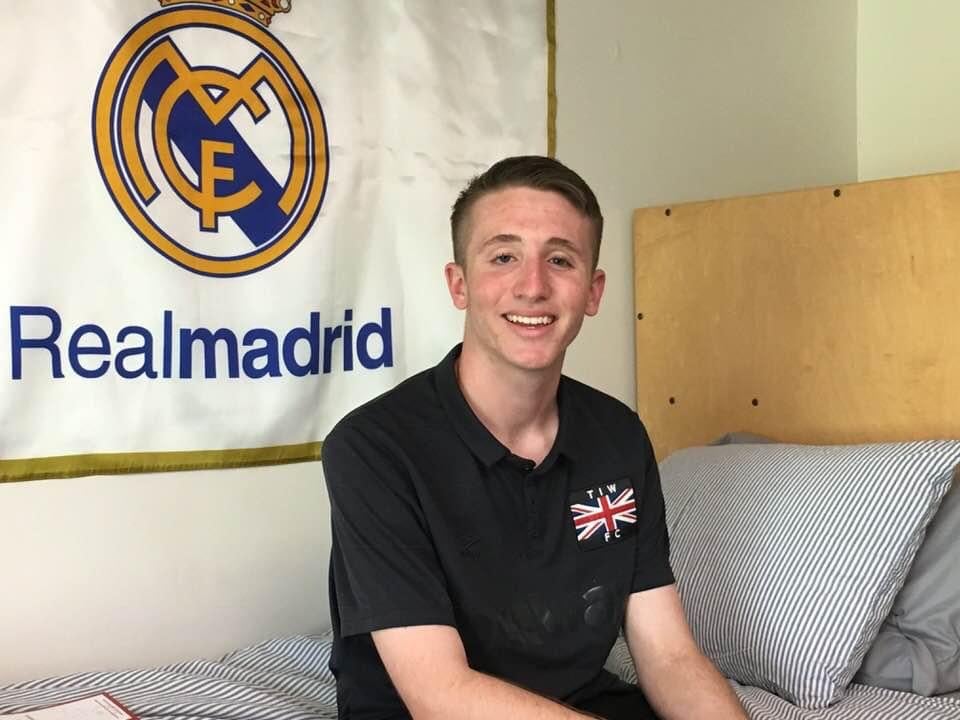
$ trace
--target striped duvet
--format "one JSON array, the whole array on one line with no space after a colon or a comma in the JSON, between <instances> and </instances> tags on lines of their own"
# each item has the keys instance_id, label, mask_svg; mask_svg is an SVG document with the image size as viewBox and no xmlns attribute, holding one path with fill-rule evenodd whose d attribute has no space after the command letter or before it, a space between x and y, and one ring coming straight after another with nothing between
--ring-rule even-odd
<instances>
[{"instance_id":1,"label":"striped duvet","mask_svg":"<svg viewBox=\"0 0 960 720\"><path fill-rule=\"evenodd\" d=\"M335 687L327 666L331 648L330 636L297 636L267 641L226 655L218 661L192 661L149 670L76 674L59 678L26 682L0 689L0 714L25 711L101 692L109 692L141 718L153 720L298 720L336 718ZM960 720L960 697L927 698L853 684L838 704L824 710L802 710L759 688L733 685L753 720ZM631 681L636 678L625 645L617 643L607 666Z\"/></svg>"}]
</instances>

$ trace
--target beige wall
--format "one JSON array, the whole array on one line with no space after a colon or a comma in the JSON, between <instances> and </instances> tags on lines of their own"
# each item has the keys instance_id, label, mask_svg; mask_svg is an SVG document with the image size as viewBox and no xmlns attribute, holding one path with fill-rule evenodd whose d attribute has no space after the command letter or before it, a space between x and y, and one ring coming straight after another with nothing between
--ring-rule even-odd
<instances>
[{"instance_id":1,"label":"beige wall","mask_svg":"<svg viewBox=\"0 0 960 720\"><path fill-rule=\"evenodd\" d=\"M960 3L950 0L859 0L858 51L859 178L867 180L960 169L960 43L957 39L960 22Z\"/></svg>"},{"instance_id":2,"label":"beige wall","mask_svg":"<svg viewBox=\"0 0 960 720\"><path fill-rule=\"evenodd\" d=\"M598 191L609 224L601 260L610 277L602 314L589 323L569 358L569 372L634 405L631 211L635 206L853 180L856 176L855 115L855 67L856 9L854 0L752 0L659 2L558 0L559 156L583 173ZM145 665L220 652L267 636L315 630L327 624L326 567L329 538L326 499L318 463L236 471L46 481L0 486L0 683L76 670Z\"/></svg>"},{"instance_id":3,"label":"beige wall","mask_svg":"<svg viewBox=\"0 0 960 720\"><path fill-rule=\"evenodd\" d=\"M597 191L607 223L600 263L609 276L601 313L589 322L568 355L567 372L635 406L631 213L634 207L852 181L857 178L856 133L856 0L729 0L723 3L701 0L593 2L558 0L558 157L582 173Z\"/></svg>"}]
</instances>

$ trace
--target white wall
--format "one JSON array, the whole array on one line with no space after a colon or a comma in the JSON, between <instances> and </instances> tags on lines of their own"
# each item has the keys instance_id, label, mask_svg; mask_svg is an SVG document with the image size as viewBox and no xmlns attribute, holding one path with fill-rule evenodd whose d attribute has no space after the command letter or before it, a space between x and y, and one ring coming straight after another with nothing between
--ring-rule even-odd
<instances>
[{"instance_id":1,"label":"white wall","mask_svg":"<svg viewBox=\"0 0 960 720\"><path fill-rule=\"evenodd\" d=\"M600 315L588 322L568 355L566 372L605 390L635 408L632 209L643 206L854 181L857 177L856 124L856 0L700 0L592 2L558 0L558 157L582 173L598 194L607 221L600 263L609 276Z\"/></svg>"},{"instance_id":2,"label":"white wall","mask_svg":"<svg viewBox=\"0 0 960 720\"><path fill-rule=\"evenodd\" d=\"M859 176L862 181L960 169L960 43L957 38L960 21L960 4L951 0L859 0L858 51Z\"/></svg>"},{"instance_id":3,"label":"white wall","mask_svg":"<svg viewBox=\"0 0 960 720\"><path fill-rule=\"evenodd\" d=\"M631 211L636 206L854 180L856 176L855 0L754 0L649 2L558 0L559 156L584 174L598 192L608 222L601 262L610 275L602 314L589 323L569 356L568 371L634 405ZM0 683L78 670L145 665L218 653L267 636L315 630L328 624L326 573L328 546L327 503L318 463L236 471L93 478L0 485Z\"/></svg>"},{"instance_id":4,"label":"white wall","mask_svg":"<svg viewBox=\"0 0 960 720\"><path fill-rule=\"evenodd\" d=\"M0 683L83 670L136 667L198 657L212 657L250 642L282 634L315 631L329 626L326 575L329 548L328 507L319 462L257 469L84 478L0 484Z\"/></svg>"}]
</instances>

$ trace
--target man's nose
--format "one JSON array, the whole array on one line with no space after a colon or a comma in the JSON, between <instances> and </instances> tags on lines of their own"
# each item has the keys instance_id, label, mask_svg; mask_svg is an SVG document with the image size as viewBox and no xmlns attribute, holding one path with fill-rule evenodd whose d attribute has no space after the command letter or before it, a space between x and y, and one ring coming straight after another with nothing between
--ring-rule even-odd
<instances>
[{"instance_id":1,"label":"man's nose","mask_svg":"<svg viewBox=\"0 0 960 720\"><path fill-rule=\"evenodd\" d=\"M545 264L538 260L527 259L522 262L515 287L515 296L526 299L543 299L549 295L549 280Z\"/></svg>"}]
</instances>

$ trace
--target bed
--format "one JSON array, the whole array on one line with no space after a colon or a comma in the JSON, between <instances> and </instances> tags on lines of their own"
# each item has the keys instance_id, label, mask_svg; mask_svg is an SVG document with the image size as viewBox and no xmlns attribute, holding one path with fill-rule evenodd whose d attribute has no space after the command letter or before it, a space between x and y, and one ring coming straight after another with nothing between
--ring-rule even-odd
<instances>
[{"instance_id":1,"label":"bed","mask_svg":"<svg viewBox=\"0 0 960 720\"><path fill-rule=\"evenodd\" d=\"M960 658L934 658L942 675L929 679L897 643L914 610L942 588L959 588L955 558L960 551L960 488L953 469L960 461L960 420L960 328L956 328L956 281L960 271L960 173L637 210L635 216L638 408L657 447L671 536L671 559L696 638L725 673L753 720L945 720L960 718ZM335 685L327 667L332 642L328 634L271 639L212 660L198 660L152 669L77 674L0 688L0 713L20 712L106 691L141 718L276 719L336 718ZM616 643L606 665L629 681L636 678L623 641ZM960 588L944 602L948 614L960 609ZM920 583L931 576L938 578L934 590Z\"/></svg>"},{"instance_id":2,"label":"bed","mask_svg":"<svg viewBox=\"0 0 960 720\"><path fill-rule=\"evenodd\" d=\"M327 667L332 643L330 635L302 635L265 641L230 653L216 661L198 660L154 668L112 672L90 672L15 684L0 690L0 714L19 713L103 692L108 693L138 717L155 719L264 720L305 720L336 718L335 685Z\"/></svg>"},{"instance_id":3,"label":"bed","mask_svg":"<svg viewBox=\"0 0 960 720\"><path fill-rule=\"evenodd\" d=\"M960 459L960 292L960 173L955 172L636 210L634 216L637 408L653 439L659 459L671 539L671 559L686 612L700 646L730 679L754 718L960 718L960 533L960 482L955 475Z\"/></svg>"},{"instance_id":4,"label":"bed","mask_svg":"<svg viewBox=\"0 0 960 720\"><path fill-rule=\"evenodd\" d=\"M228 654L217 661L196 660L158 668L117 672L84 673L17 684L0 690L0 713L23 712L80 697L107 691L140 718L155 720L308 720L336 718L335 687L327 666L331 647L329 635L307 635L270 640ZM837 705L825 711L802 711L793 705L759 689L734 683L733 687L755 720L875 720L879 718L918 718L937 720L960 717L960 697L927 698L864 686L854 686ZM628 679L636 680L625 644L617 642L607 666Z\"/></svg>"}]
</instances>

